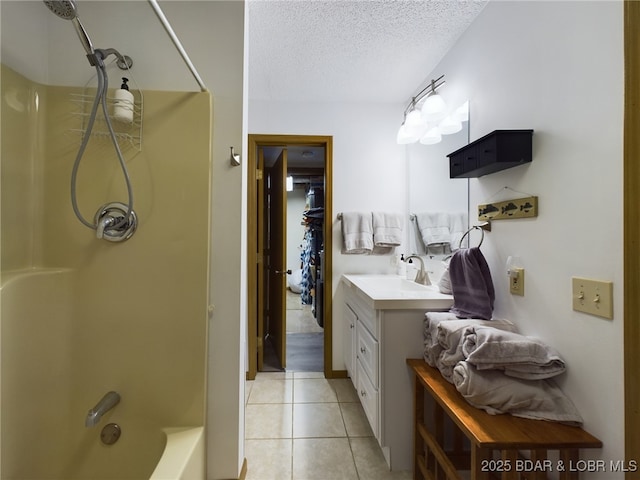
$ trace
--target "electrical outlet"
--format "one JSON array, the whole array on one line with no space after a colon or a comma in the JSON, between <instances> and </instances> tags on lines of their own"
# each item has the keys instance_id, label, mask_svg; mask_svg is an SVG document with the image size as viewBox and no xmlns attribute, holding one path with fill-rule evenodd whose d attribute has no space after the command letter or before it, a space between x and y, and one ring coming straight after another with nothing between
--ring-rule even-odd
<instances>
[{"instance_id":1,"label":"electrical outlet","mask_svg":"<svg viewBox=\"0 0 640 480\"><path fill-rule=\"evenodd\" d=\"M509 277L510 285L510 293L516 295L524 296L524 268L511 268Z\"/></svg>"},{"instance_id":2,"label":"electrical outlet","mask_svg":"<svg viewBox=\"0 0 640 480\"><path fill-rule=\"evenodd\" d=\"M598 316L609 319L613 319L613 301L612 296L613 290L613 286L612 282L594 280L577 277L572 277L573 310Z\"/></svg>"}]
</instances>

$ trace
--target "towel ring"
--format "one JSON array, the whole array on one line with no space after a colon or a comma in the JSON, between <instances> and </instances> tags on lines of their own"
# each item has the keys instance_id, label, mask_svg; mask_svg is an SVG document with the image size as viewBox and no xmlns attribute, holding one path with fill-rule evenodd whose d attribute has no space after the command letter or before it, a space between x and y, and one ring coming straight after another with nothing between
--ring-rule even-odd
<instances>
[{"instance_id":1,"label":"towel ring","mask_svg":"<svg viewBox=\"0 0 640 480\"><path fill-rule=\"evenodd\" d=\"M470 228L464 233L459 242L459 248L462 248L462 244L464 240L464 239L472 230L477 229L481 231L481 237L480 241L478 245L478 249L482 244L484 239L484 234L485 230L487 231L491 231L491 226L490 222L485 222L479 225L475 225Z\"/></svg>"}]
</instances>

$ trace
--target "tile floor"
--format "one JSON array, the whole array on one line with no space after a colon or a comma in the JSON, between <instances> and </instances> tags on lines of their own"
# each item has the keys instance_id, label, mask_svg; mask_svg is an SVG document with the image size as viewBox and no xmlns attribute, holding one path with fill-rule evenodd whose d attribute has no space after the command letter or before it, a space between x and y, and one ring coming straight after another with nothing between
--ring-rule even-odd
<instances>
[{"instance_id":1,"label":"tile floor","mask_svg":"<svg viewBox=\"0 0 640 480\"><path fill-rule=\"evenodd\" d=\"M245 452L247 460L247 480L407 480L411 478L410 472L390 472L371 430L350 379L325 379L321 372L263 372L258 374L255 380L247 382Z\"/></svg>"}]
</instances>

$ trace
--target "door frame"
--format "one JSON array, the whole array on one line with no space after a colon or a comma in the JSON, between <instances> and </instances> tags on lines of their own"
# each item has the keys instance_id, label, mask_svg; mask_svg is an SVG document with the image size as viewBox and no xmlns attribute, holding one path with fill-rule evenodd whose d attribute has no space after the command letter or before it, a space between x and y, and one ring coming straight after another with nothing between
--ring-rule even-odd
<instances>
[{"instance_id":1,"label":"door frame","mask_svg":"<svg viewBox=\"0 0 640 480\"><path fill-rule=\"evenodd\" d=\"M333 369L333 359L332 284L333 217L332 210L332 162L333 136L248 134L247 176L247 325L247 349L248 353L247 380L253 380L258 372L257 357L258 350L257 297L257 265L261 260L257 245L258 227L256 223L258 203L258 178L263 174L258 172L258 152L261 147L274 146L317 146L324 147L325 153L324 172L325 184L324 229L323 233L324 247L324 288L323 292L324 338L324 376L329 379L335 376Z\"/></svg>"},{"instance_id":2,"label":"door frame","mask_svg":"<svg viewBox=\"0 0 640 480\"><path fill-rule=\"evenodd\" d=\"M640 323L637 318L640 307L640 239L640 168L640 138L637 133L640 128L640 2L632 0L625 0L624 5L624 138L624 172L623 176L624 190L624 259L623 263L624 267L624 364L625 444L625 456L627 461L640 461L640 383L637 378L637 373L640 369L640 353L637 345L640 340ZM640 479L640 470L626 473L625 479Z\"/></svg>"}]
</instances>

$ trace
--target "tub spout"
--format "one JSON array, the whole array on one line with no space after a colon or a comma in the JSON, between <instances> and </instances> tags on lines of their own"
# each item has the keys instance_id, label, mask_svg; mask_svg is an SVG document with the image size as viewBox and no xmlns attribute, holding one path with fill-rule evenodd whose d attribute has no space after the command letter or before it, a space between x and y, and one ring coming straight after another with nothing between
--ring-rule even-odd
<instances>
[{"instance_id":1,"label":"tub spout","mask_svg":"<svg viewBox=\"0 0 640 480\"><path fill-rule=\"evenodd\" d=\"M85 427L91 427L96 425L100 420L104 414L118 404L120 400L120 395L114 391L110 391L102 397L102 398L92 409L88 411L87 416L85 422Z\"/></svg>"}]
</instances>

